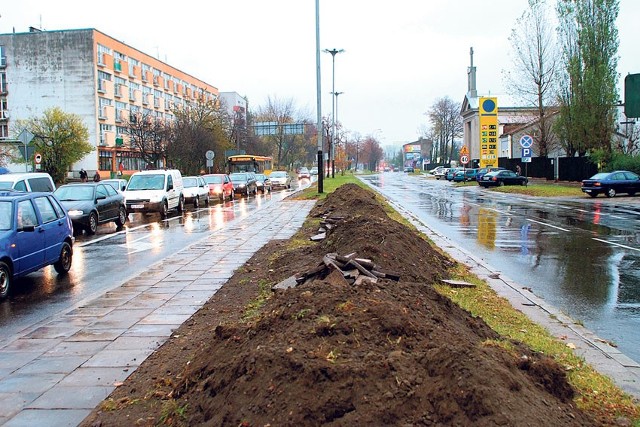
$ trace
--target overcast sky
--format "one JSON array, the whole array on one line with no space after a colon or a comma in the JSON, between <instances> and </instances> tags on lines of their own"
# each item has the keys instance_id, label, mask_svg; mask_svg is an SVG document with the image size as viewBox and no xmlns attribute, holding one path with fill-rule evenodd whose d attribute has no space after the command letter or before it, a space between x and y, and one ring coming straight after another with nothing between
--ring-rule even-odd
<instances>
[{"instance_id":1,"label":"overcast sky","mask_svg":"<svg viewBox=\"0 0 640 427\"><path fill-rule=\"evenodd\" d=\"M320 0L320 49L345 49L335 57L335 91L344 93L338 96L338 119L348 132L374 136L385 145L398 144L417 140L421 126L427 125L426 113L437 98L448 96L460 103L466 94L470 47L474 47L479 95L497 96L499 105L511 106L503 85L501 71L510 67L508 36L527 6L527 0L394 0ZM250 109L266 104L267 97L292 101L314 121L316 117L315 0L248 0L91 2L84 0L4 0L0 9L0 33L25 32L31 26L49 30L95 28L216 87L221 91L236 92L248 98ZM619 31L619 69L621 85L626 73L640 73L640 0L620 0ZM322 111L325 116L331 115L332 67L331 54L321 53Z\"/></svg>"}]
</instances>

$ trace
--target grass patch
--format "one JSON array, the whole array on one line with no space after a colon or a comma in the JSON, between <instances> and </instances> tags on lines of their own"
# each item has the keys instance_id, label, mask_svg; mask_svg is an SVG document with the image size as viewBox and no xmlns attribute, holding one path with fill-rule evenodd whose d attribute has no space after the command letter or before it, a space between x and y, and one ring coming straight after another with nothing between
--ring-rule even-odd
<instances>
[{"instance_id":1,"label":"grass patch","mask_svg":"<svg viewBox=\"0 0 640 427\"><path fill-rule=\"evenodd\" d=\"M553 336L544 328L532 321L522 313L514 309L508 300L497 295L488 284L467 272L465 267L460 266L456 272L456 279L476 284L477 288L452 288L447 286L435 285L438 291L472 314L481 318L493 329L507 339L512 339L522 342L532 349L554 358L560 365L565 367L570 382L577 391L576 404L582 409L593 414L602 419L613 420L622 415L632 421L634 426L640 426L640 408L631 396L626 394L614 384L612 380L596 371L580 357L576 356L571 348L571 344ZM494 343L490 344L509 348L509 343Z\"/></svg>"},{"instance_id":2,"label":"grass patch","mask_svg":"<svg viewBox=\"0 0 640 427\"><path fill-rule=\"evenodd\" d=\"M334 191L343 184L350 183L356 184L364 188L369 188L352 173L347 171L343 174L336 174L334 178L323 178L323 193L318 193L317 181L303 191L296 194L295 198L308 200L311 199L316 199L320 200L326 198L326 196Z\"/></svg>"},{"instance_id":3,"label":"grass patch","mask_svg":"<svg viewBox=\"0 0 640 427\"><path fill-rule=\"evenodd\" d=\"M258 295L256 299L251 302L246 306L245 311L242 317L243 321L249 321L259 316L261 308L265 305L266 301L272 296L272 283L265 280L260 280L258 283Z\"/></svg>"},{"instance_id":4,"label":"grass patch","mask_svg":"<svg viewBox=\"0 0 640 427\"><path fill-rule=\"evenodd\" d=\"M497 187L490 190L505 193L513 193L541 197L578 197L585 196L580 187L550 184L536 184L538 183L525 186L511 186Z\"/></svg>"}]
</instances>

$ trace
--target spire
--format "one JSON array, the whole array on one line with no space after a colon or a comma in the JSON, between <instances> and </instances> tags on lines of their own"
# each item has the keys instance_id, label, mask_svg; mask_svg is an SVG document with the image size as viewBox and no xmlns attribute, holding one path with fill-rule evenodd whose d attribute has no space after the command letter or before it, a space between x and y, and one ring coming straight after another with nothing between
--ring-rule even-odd
<instances>
[{"instance_id":1,"label":"spire","mask_svg":"<svg viewBox=\"0 0 640 427\"><path fill-rule=\"evenodd\" d=\"M470 67L468 67L468 97L473 98L477 97L476 80L476 68L473 64L473 53L474 55L473 46L470 49Z\"/></svg>"}]
</instances>

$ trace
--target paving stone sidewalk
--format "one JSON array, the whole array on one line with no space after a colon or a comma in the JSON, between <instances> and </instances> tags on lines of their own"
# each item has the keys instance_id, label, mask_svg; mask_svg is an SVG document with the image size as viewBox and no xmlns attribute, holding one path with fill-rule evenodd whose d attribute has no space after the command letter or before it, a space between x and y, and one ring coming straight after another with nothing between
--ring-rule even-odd
<instances>
[{"instance_id":1,"label":"paving stone sidewalk","mask_svg":"<svg viewBox=\"0 0 640 427\"><path fill-rule=\"evenodd\" d=\"M193 314L260 248L273 239L288 239L297 231L305 220L315 201L286 201L269 204L227 224L223 229L212 232L209 236L168 258L151 266L148 271L95 299L79 305L22 332L17 339L0 347L0 424L7 427L24 426L76 426L150 355L170 337L171 333Z\"/></svg>"}]
</instances>

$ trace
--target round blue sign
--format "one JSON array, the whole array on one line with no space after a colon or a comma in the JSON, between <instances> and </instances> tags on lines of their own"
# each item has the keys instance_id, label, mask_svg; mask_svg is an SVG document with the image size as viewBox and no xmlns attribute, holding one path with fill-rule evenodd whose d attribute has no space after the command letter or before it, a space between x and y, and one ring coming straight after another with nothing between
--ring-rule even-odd
<instances>
[{"instance_id":1,"label":"round blue sign","mask_svg":"<svg viewBox=\"0 0 640 427\"><path fill-rule=\"evenodd\" d=\"M522 136L519 141L520 145L524 148L530 148L533 144L533 140L531 136L526 134Z\"/></svg>"},{"instance_id":2,"label":"round blue sign","mask_svg":"<svg viewBox=\"0 0 640 427\"><path fill-rule=\"evenodd\" d=\"M495 102L491 99L487 99L483 101L482 106L483 110L486 112L492 112L495 110L496 106Z\"/></svg>"}]
</instances>

